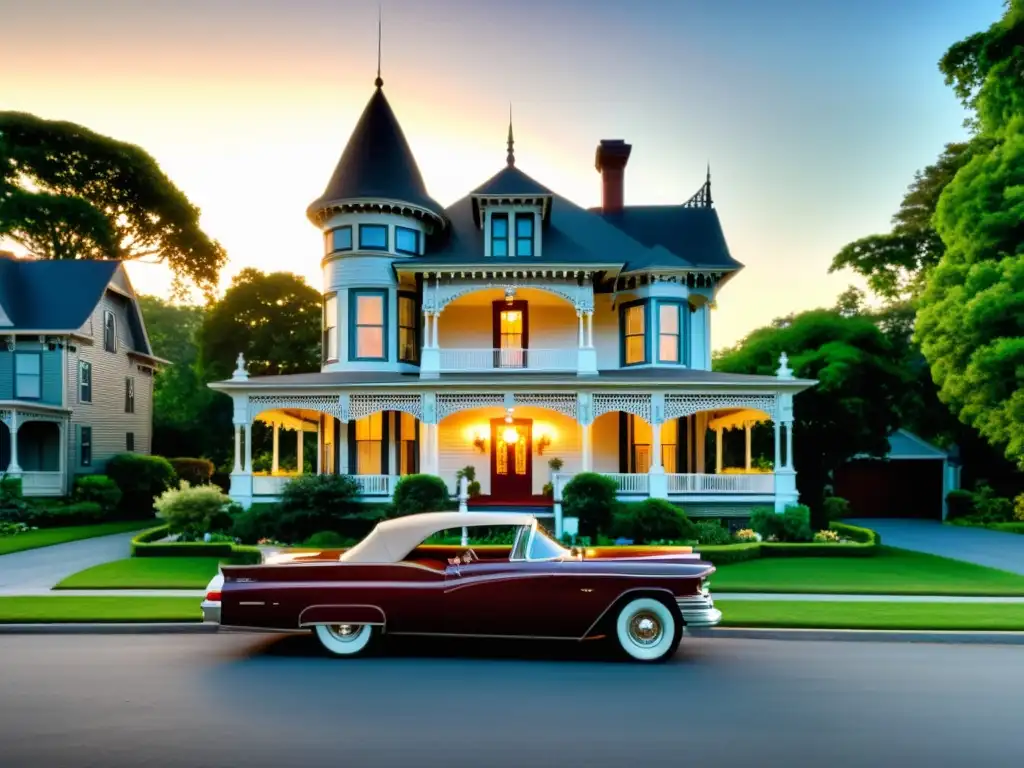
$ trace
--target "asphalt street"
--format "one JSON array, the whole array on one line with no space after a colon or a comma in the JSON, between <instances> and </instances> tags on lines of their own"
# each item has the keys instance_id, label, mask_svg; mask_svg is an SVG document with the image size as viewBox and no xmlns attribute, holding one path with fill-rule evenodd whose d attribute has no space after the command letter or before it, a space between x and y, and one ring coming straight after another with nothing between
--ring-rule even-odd
<instances>
[{"instance_id":1,"label":"asphalt street","mask_svg":"<svg viewBox=\"0 0 1024 768\"><path fill-rule=\"evenodd\" d=\"M104 766L456 766L767 766L1019 766L1024 764L1024 741L1020 737L1024 649L1008 646L746 640L687 637L678 657L660 667L614 662L593 648L583 651L576 645L393 642L375 659L343 660L322 657L309 637L219 634L215 635L0 635L0 766Z\"/></svg>"}]
</instances>

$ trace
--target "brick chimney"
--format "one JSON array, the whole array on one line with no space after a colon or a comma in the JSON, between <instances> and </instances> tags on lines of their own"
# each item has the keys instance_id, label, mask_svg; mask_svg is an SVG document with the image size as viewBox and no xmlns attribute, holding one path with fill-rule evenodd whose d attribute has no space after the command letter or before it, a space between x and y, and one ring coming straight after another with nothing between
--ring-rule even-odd
<instances>
[{"instance_id":1,"label":"brick chimney","mask_svg":"<svg viewBox=\"0 0 1024 768\"><path fill-rule=\"evenodd\" d=\"M597 148L595 156L595 166L602 176L602 208L604 213L616 213L622 210L624 203L624 170L631 152L631 146L620 139L607 139L601 141Z\"/></svg>"}]
</instances>

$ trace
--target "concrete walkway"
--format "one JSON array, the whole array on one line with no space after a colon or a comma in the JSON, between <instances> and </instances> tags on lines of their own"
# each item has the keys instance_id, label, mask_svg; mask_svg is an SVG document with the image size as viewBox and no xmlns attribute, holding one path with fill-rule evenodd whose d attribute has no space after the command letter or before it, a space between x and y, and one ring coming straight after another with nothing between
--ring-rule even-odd
<instances>
[{"instance_id":1,"label":"concrete walkway","mask_svg":"<svg viewBox=\"0 0 1024 768\"><path fill-rule=\"evenodd\" d=\"M0 592L7 593L24 594L26 590L48 590L65 578L77 572L99 564L129 557L131 540L139 532L132 531L123 533L64 543L0 556Z\"/></svg>"},{"instance_id":2,"label":"concrete walkway","mask_svg":"<svg viewBox=\"0 0 1024 768\"><path fill-rule=\"evenodd\" d=\"M1024 535L1000 532L986 529L944 525L935 521L898 519L854 519L847 522L875 530L880 534L884 545L946 557L1024 575Z\"/></svg>"}]
</instances>

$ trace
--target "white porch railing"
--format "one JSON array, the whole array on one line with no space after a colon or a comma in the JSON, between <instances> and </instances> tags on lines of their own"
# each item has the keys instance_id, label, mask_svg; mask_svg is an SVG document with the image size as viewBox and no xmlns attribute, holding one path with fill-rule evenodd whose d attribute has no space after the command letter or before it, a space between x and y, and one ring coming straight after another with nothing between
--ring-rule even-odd
<instances>
[{"instance_id":1,"label":"white porch railing","mask_svg":"<svg viewBox=\"0 0 1024 768\"><path fill-rule=\"evenodd\" d=\"M772 494L775 490L775 477L773 473L763 473L695 474L671 473L667 475L668 481L668 494L673 495L683 494L722 493Z\"/></svg>"},{"instance_id":2,"label":"white porch railing","mask_svg":"<svg viewBox=\"0 0 1024 768\"><path fill-rule=\"evenodd\" d=\"M23 471L21 475L22 493L26 496L62 496L64 492L64 473L59 471Z\"/></svg>"},{"instance_id":3,"label":"white porch railing","mask_svg":"<svg viewBox=\"0 0 1024 768\"><path fill-rule=\"evenodd\" d=\"M252 480L253 496L266 496L279 497L282 493L284 488L287 483L294 479L295 475L253 475Z\"/></svg>"},{"instance_id":4,"label":"white porch railing","mask_svg":"<svg viewBox=\"0 0 1024 768\"><path fill-rule=\"evenodd\" d=\"M618 483L618 489L620 494L627 494L648 495L649 491L649 475L640 473L600 473L613 479Z\"/></svg>"},{"instance_id":5,"label":"white porch railing","mask_svg":"<svg viewBox=\"0 0 1024 768\"><path fill-rule=\"evenodd\" d=\"M445 372L472 372L497 370L513 372L518 371L541 372L578 371L578 348L554 349L463 349L441 348L439 352L440 360L440 371Z\"/></svg>"},{"instance_id":6,"label":"white porch railing","mask_svg":"<svg viewBox=\"0 0 1024 768\"><path fill-rule=\"evenodd\" d=\"M383 496L390 497L400 476L394 475L352 475L353 478L359 486L361 495L368 496Z\"/></svg>"}]
</instances>

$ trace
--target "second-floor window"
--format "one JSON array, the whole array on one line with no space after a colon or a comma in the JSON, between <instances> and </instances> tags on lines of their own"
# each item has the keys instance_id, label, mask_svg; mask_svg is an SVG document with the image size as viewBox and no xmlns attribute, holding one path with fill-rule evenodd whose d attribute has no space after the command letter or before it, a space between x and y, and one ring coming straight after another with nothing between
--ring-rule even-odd
<instances>
[{"instance_id":1,"label":"second-floor window","mask_svg":"<svg viewBox=\"0 0 1024 768\"><path fill-rule=\"evenodd\" d=\"M403 227L396 227L395 232L395 248L398 253L417 255L419 254L419 242L420 232L414 229Z\"/></svg>"},{"instance_id":2,"label":"second-floor window","mask_svg":"<svg viewBox=\"0 0 1024 768\"><path fill-rule=\"evenodd\" d=\"M386 360L385 320L386 314L386 291L352 291L350 295L350 323L351 329L349 358L353 360Z\"/></svg>"},{"instance_id":3,"label":"second-floor window","mask_svg":"<svg viewBox=\"0 0 1024 768\"><path fill-rule=\"evenodd\" d=\"M323 362L334 361L338 360L337 329L338 312L336 294L329 294L324 302L323 319L322 356Z\"/></svg>"},{"instance_id":4,"label":"second-floor window","mask_svg":"<svg viewBox=\"0 0 1024 768\"><path fill-rule=\"evenodd\" d=\"M107 310L104 313L103 343L105 351L112 352L117 352L116 337L116 322L114 312Z\"/></svg>"},{"instance_id":5,"label":"second-floor window","mask_svg":"<svg viewBox=\"0 0 1024 768\"><path fill-rule=\"evenodd\" d=\"M417 321L418 315L415 297L411 295L400 294L398 298L398 332L399 362L418 363L418 346Z\"/></svg>"},{"instance_id":6,"label":"second-floor window","mask_svg":"<svg viewBox=\"0 0 1024 768\"><path fill-rule=\"evenodd\" d=\"M643 302L624 306L622 310L623 358L623 365L633 365L647 363L647 356L646 329L647 325L647 303Z\"/></svg>"},{"instance_id":7,"label":"second-floor window","mask_svg":"<svg viewBox=\"0 0 1024 768\"><path fill-rule=\"evenodd\" d=\"M134 378L130 377L126 377L125 382L125 413L135 413L135 391Z\"/></svg>"},{"instance_id":8,"label":"second-floor window","mask_svg":"<svg viewBox=\"0 0 1024 768\"><path fill-rule=\"evenodd\" d=\"M491 218L491 255L497 257L507 257L509 254L509 223L507 214L493 214Z\"/></svg>"},{"instance_id":9,"label":"second-floor window","mask_svg":"<svg viewBox=\"0 0 1024 768\"><path fill-rule=\"evenodd\" d=\"M346 225L329 230L325 234L325 250L328 254L338 251L345 251L352 250L352 229L351 225Z\"/></svg>"},{"instance_id":10,"label":"second-floor window","mask_svg":"<svg viewBox=\"0 0 1024 768\"><path fill-rule=\"evenodd\" d=\"M41 359L41 353L29 352L31 353L15 353L15 397L21 399L40 399L42 386Z\"/></svg>"},{"instance_id":11,"label":"second-floor window","mask_svg":"<svg viewBox=\"0 0 1024 768\"><path fill-rule=\"evenodd\" d=\"M515 218L516 226L516 256L534 256L534 217L532 213L526 213L524 214L517 214Z\"/></svg>"},{"instance_id":12,"label":"second-floor window","mask_svg":"<svg viewBox=\"0 0 1024 768\"><path fill-rule=\"evenodd\" d=\"M79 361L79 400L83 403L92 403L92 367L90 362Z\"/></svg>"},{"instance_id":13,"label":"second-floor window","mask_svg":"<svg viewBox=\"0 0 1024 768\"><path fill-rule=\"evenodd\" d=\"M385 225L367 224L361 224L359 227L359 248L363 250L388 250L388 227Z\"/></svg>"},{"instance_id":14,"label":"second-floor window","mask_svg":"<svg viewBox=\"0 0 1024 768\"><path fill-rule=\"evenodd\" d=\"M681 303L658 303L658 362L677 364L681 363L682 349L682 328Z\"/></svg>"}]
</instances>

